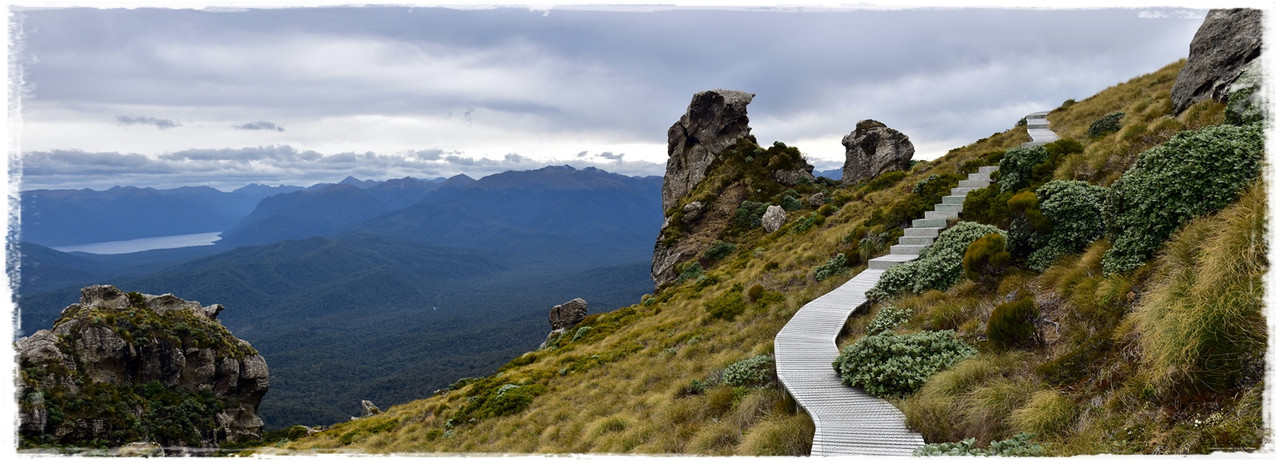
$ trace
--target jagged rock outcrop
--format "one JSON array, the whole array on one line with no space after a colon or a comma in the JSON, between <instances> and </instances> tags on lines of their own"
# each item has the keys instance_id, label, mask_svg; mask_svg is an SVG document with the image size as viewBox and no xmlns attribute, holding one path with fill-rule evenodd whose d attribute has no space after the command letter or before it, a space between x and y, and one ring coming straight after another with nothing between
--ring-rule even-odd
<instances>
[{"instance_id":1,"label":"jagged rock outcrop","mask_svg":"<svg viewBox=\"0 0 1280 462\"><path fill-rule=\"evenodd\" d=\"M553 330L562 329L566 329L575 325L584 319L587 314L587 302L581 298L576 298L563 304L554 306L549 313L549 322Z\"/></svg>"},{"instance_id":2,"label":"jagged rock outcrop","mask_svg":"<svg viewBox=\"0 0 1280 462\"><path fill-rule=\"evenodd\" d=\"M587 313L587 302L581 298L576 298L563 304L554 306L549 312L548 318L552 329L548 334L545 340L539 347L540 350L546 348L557 338L565 333L570 328L576 325L586 317Z\"/></svg>"},{"instance_id":3,"label":"jagged rock outcrop","mask_svg":"<svg viewBox=\"0 0 1280 462\"><path fill-rule=\"evenodd\" d=\"M1228 88L1262 52L1263 31L1261 10L1253 9L1210 10L1191 42L1187 63L1180 72L1172 90L1173 111L1178 114L1195 103L1210 98L1226 102L1228 94Z\"/></svg>"},{"instance_id":4,"label":"jagged rock outcrop","mask_svg":"<svg viewBox=\"0 0 1280 462\"><path fill-rule=\"evenodd\" d=\"M380 414L383 412L375 404L368 400L361 400L362 413L362 417L367 417Z\"/></svg>"},{"instance_id":5,"label":"jagged rock outcrop","mask_svg":"<svg viewBox=\"0 0 1280 462\"><path fill-rule=\"evenodd\" d=\"M842 172L842 183L848 186L856 184L887 172L909 169L914 152L914 146L906 135L878 121L869 119L858 122L854 131L842 139L842 143L846 148L846 159Z\"/></svg>"},{"instance_id":6,"label":"jagged rock outcrop","mask_svg":"<svg viewBox=\"0 0 1280 462\"><path fill-rule=\"evenodd\" d=\"M782 227L786 220L787 216L785 209L783 207L771 204L761 218L761 225L765 231L771 233L776 231Z\"/></svg>"},{"instance_id":7,"label":"jagged rock outcrop","mask_svg":"<svg viewBox=\"0 0 1280 462\"><path fill-rule=\"evenodd\" d=\"M754 94L733 90L716 89L696 93L684 115L668 131L668 161L662 192L663 210L670 209L682 197L689 193L706 175L707 171L719 153L750 134L746 106L754 99Z\"/></svg>"},{"instance_id":8,"label":"jagged rock outcrop","mask_svg":"<svg viewBox=\"0 0 1280 462\"><path fill-rule=\"evenodd\" d=\"M205 306L170 295L126 294L112 286L93 286L82 289L80 301L65 308L52 329L38 331L16 343L21 370L19 397L20 431L24 444L83 445L94 440L120 445L136 441L153 441L165 447L212 447L224 442L259 438L263 423L256 410L270 383L266 360L246 342L233 336L215 318L223 309L222 305Z\"/></svg>"}]
</instances>

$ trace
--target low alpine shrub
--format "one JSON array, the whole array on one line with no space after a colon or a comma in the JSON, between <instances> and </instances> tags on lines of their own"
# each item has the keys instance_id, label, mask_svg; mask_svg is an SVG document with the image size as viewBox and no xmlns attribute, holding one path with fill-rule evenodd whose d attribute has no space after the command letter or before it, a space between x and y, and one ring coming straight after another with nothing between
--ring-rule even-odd
<instances>
[{"instance_id":1,"label":"low alpine shrub","mask_svg":"<svg viewBox=\"0 0 1280 462\"><path fill-rule=\"evenodd\" d=\"M884 398L901 398L918 390L930 376L939 371L950 367L961 360L976 354L976 350L955 336L952 330L926 331L903 335L890 332L863 337L843 350L832 364L846 385L858 387L873 395Z\"/></svg>"},{"instance_id":2,"label":"low alpine shrub","mask_svg":"<svg viewBox=\"0 0 1280 462\"><path fill-rule=\"evenodd\" d=\"M1242 192L1260 176L1265 142L1260 124L1242 127L1227 125L1211 126L1198 130L1179 133L1162 145L1150 149L1139 155L1137 162L1112 185L1104 204L1104 216L1113 246L1103 257L1103 269L1107 274L1127 273L1140 266L1183 224L1196 217L1218 211L1238 198Z\"/></svg>"},{"instance_id":3,"label":"low alpine shrub","mask_svg":"<svg viewBox=\"0 0 1280 462\"><path fill-rule=\"evenodd\" d=\"M821 281L832 276L844 273L848 270L847 264L847 260L844 254L840 253L834 257L830 258L816 269L814 274L817 281Z\"/></svg>"},{"instance_id":4,"label":"low alpine shrub","mask_svg":"<svg viewBox=\"0 0 1280 462\"><path fill-rule=\"evenodd\" d=\"M722 373L722 381L734 387L768 388L776 382L775 361L767 355L761 355L737 362L725 368Z\"/></svg>"},{"instance_id":5,"label":"low alpine shrub","mask_svg":"<svg viewBox=\"0 0 1280 462\"><path fill-rule=\"evenodd\" d=\"M1027 297L998 305L993 310L987 324L987 337L998 349L1007 349L1023 347L1032 347L1040 344L1040 337L1035 324L1039 314L1032 297Z\"/></svg>"},{"instance_id":6,"label":"low alpine shrub","mask_svg":"<svg viewBox=\"0 0 1280 462\"><path fill-rule=\"evenodd\" d=\"M736 285L723 294L707 303L704 307L712 317L719 319L731 320L745 311L746 305L742 294L743 290L740 285Z\"/></svg>"},{"instance_id":7,"label":"low alpine shrub","mask_svg":"<svg viewBox=\"0 0 1280 462\"><path fill-rule=\"evenodd\" d=\"M1034 168L1049 157L1043 145L1027 148L1020 147L1007 150L1005 155L1001 158L999 166L999 183L1001 192L1016 191L1027 186L1032 178Z\"/></svg>"},{"instance_id":8,"label":"low alpine shrub","mask_svg":"<svg viewBox=\"0 0 1280 462\"><path fill-rule=\"evenodd\" d=\"M1005 236L993 232L974 241L967 249L964 255L963 264L965 274L968 279L977 283L988 290L994 289L999 280L1000 275L1009 267L1012 257L1005 247Z\"/></svg>"},{"instance_id":9,"label":"low alpine shrub","mask_svg":"<svg viewBox=\"0 0 1280 462\"><path fill-rule=\"evenodd\" d=\"M964 255L970 244L982 237L994 233L1004 235L1004 231L992 226L969 222L962 222L942 232L934 243L922 250L918 259L891 267L885 271L872 289L868 290L866 294L869 299L880 301L892 296L904 293L921 293L929 289L945 290L962 279L964 275L963 261Z\"/></svg>"},{"instance_id":10,"label":"low alpine shrub","mask_svg":"<svg viewBox=\"0 0 1280 462\"><path fill-rule=\"evenodd\" d=\"M1097 138L1107 134L1119 131L1122 127L1121 122L1125 114L1124 112L1115 112L1103 116L1091 123L1088 129L1088 136L1092 138Z\"/></svg>"},{"instance_id":11,"label":"low alpine shrub","mask_svg":"<svg viewBox=\"0 0 1280 462\"><path fill-rule=\"evenodd\" d=\"M1107 192L1106 188L1079 181L1052 181L1036 190L1039 211L1052 223L1051 229L1043 245L1030 254L1027 262L1029 268L1038 271L1043 271L1053 264L1056 259L1064 255L1081 252L1090 244L1103 236L1105 228L1102 218L1102 210Z\"/></svg>"},{"instance_id":12,"label":"low alpine shrub","mask_svg":"<svg viewBox=\"0 0 1280 462\"><path fill-rule=\"evenodd\" d=\"M714 262L722 259L737 250L737 246L733 244L720 241L715 241L711 246L702 253L702 259L708 262Z\"/></svg>"},{"instance_id":13,"label":"low alpine shrub","mask_svg":"<svg viewBox=\"0 0 1280 462\"><path fill-rule=\"evenodd\" d=\"M887 331L907 321L913 312L908 308L900 308L890 305L881 308L870 322L866 328L867 335L875 335Z\"/></svg>"}]
</instances>

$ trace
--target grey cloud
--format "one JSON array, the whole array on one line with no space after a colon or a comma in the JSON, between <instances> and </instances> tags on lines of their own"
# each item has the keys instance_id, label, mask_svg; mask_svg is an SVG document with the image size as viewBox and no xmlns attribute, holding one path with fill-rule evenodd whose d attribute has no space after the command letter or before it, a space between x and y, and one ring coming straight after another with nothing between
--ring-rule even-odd
<instances>
[{"instance_id":1,"label":"grey cloud","mask_svg":"<svg viewBox=\"0 0 1280 462\"><path fill-rule=\"evenodd\" d=\"M599 156L606 159L617 161L621 161L626 154L615 154L611 152L603 152L599 154Z\"/></svg>"},{"instance_id":2,"label":"grey cloud","mask_svg":"<svg viewBox=\"0 0 1280 462\"><path fill-rule=\"evenodd\" d=\"M141 117L118 115L115 118L117 125L150 125L162 130L178 127L182 125L181 123L170 119L162 119L142 116Z\"/></svg>"},{"instance_id":3,"label":"grey cloud","mask_svg":"<svg viewBox=\"0 0 1280 462\"><path fill-rule=\"evenodd\" d=\"M250 122L233 125L232 128L240 130L252 130L275 131L281 132L285 131L285 128L269 121L258 121L256 122Z\"/></svg>"}]
</instances>

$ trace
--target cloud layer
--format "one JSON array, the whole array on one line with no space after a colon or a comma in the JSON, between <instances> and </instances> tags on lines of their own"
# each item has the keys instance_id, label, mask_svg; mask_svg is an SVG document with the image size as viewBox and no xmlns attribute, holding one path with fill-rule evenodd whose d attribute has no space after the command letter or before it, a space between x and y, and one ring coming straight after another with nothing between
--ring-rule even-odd
<instances>
[{"instance_id":1,"label":"cloud layer","mask_svg":"<svg viewBox=\"0 0 1280 462\"><path fill-rule=\"evenodd\" d=\"M859 120L872 117L910 135L925 159L1010 126L1025 113L1054 108L1067 98L1080 98L1182 58L1204 12L1185 10L1012 10L990 9L826 10L820 11L673 9L634 11L356 7L222 11L167 9L62 9L21 11L18 21L22 47L17 57L26 82L21 140L29 166L46 166L52 153L130 153L176 169L184 165L168 157L182 153L257 150L246 146L289 146L298 153L312 152L335 165L349 153L374 152L370 167L400 156L405 166L418 161L407 153L430 151L468 153L449 165L509 165L511 153L531 164L567 163L585 150L597 161L659 166L665 162L666 129L683 113L693 93L710 88L735 88L758 94L750 108L753 131L764 144L777 140L798 146L817 163L838 163L844 151L839 140ZM98 184L96 163L118 157L88 156L79 181L72 170L59 171L56 182L38 167L25 169L24 184ZM274 165L281 181L292 182L285 173L307 171L294 165ZM247 174L234 169L218 180ZM141 134L134 125L161 128Z\"/></svg>"}]
</instances>

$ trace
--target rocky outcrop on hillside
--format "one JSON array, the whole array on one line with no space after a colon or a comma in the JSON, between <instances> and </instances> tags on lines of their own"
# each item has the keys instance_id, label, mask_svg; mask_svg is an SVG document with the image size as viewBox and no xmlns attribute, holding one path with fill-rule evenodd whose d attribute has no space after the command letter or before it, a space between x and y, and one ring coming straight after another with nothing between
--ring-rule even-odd
<instances>
[{"instance_id":1,"label":"rocky outcrop on hillside","mask_svg":"<svg viewBox=\"0 0 1280 462\"><path fill-rule=\"evenodd\" d=\"M119 446L136 441L153 441L167 448L212 447L224 442L257 439L264 424L256 410L270 383L266 360L246 342L233 336L216 320L222 305L205 306L170 295L127 294L112 286L98 285L83 288L79 302L66 307L52 329L39 331L17 342L21 370L19 414L22 444L84 446L99 444Z\"/></svg>"},{"instance_id":2,"label":"rocky outcrop on hillside","mask_svg":"<svg viewBox=\"0 0 1280 462\"><path fill-rule=\"evenodd\" d=\"M706 175L707 171L720 152L736 144L738 140L750 135L746 106L754 99L754 94L733 90L716 89L695 93L686 113L668 130L668 159L662 192L662 204L664 210L670 209L682 197L689 193Z\"/></svg>"},{"instance_id":3,"label":"rocky outcrop on hillside","mask_svg":"<svg viewBox=\"0 0 1280 462\"><path fill-rule=\"evenodd\" d=\"M803 196L820 192L811 166L799 150L778 141L768 148L760 146L750 132L746 110L754 94L731 90L712 90L696 93L685 115L668 131L670 157L663 187L664 222L656 242L651 270L656 289L689 277L695 277L710 262L701 255L715 243L730 239L736 234L759 228L767 206L782 203L784 194L798 207L803 207ZM786 222L786 211L772 215L770 223L780 225ZM825 203L825 195L818 198Z\"/></svg>"},{"instance_id":4,"label":"rocky outcrop on hillside","mask_svg":"<svg viewBox=\"0 0 1280 462\"><path fill-rule=\"evenodd\" d=\"M887 172L909 169L914 152L914 146L906 135L876 120L868 119L859 122L851 133L842 139L842 143L846 148L846 159L842 172L842 182L846 185L853 185L870 179Z\"/></svg>"},{"instance_id":5,"label":"rocky outcrop on hillside","mask_svg":"<svg viewBox=\"0 0 1280 462\"><path fill-rule=\"evenodd\" d=\"M1172 90L1172 99L1175 113L1180 113L1195 103L1210 98L1226 102L1228 95L1228 88L1262 52L1263 29L1262 24L1262 11L1255 9L1230 9L1226 10L1211 10L1192 40L1186 65L1181 70Z\"/></svg>"},{"instance_id":6,"label":"rocky outcrop on hillside","mask_svg":"<svg viewBox=\"0 0 1280 462\"><path fill-rule=\"evenodd\" d=\"M549 312L548 317L551 326L551 330L544 341L539 347L540 350L548 347L553 341L583 320L587 315L587 302L581 298L576 298L562 304L554 306Z\"/></svg>"}]
</instances>

